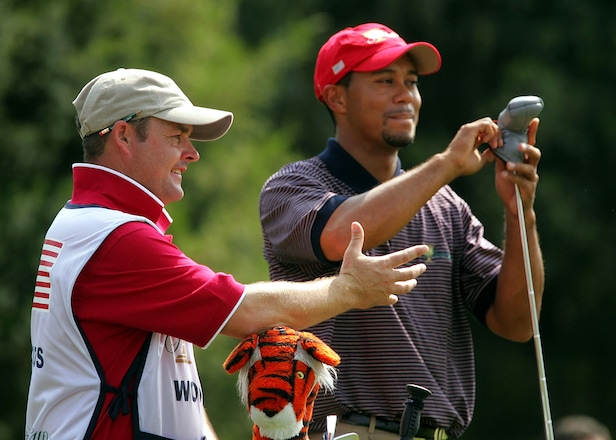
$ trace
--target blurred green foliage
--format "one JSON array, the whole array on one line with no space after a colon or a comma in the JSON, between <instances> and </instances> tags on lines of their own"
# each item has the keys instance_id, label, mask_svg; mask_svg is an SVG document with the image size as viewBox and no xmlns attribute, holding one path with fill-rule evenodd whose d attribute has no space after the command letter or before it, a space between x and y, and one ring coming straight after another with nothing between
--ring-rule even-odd
<instances>
[{"instance_id":1,"label":"blurred green foliage","mask_svg":"<svg viewBox=\"0 0 616 440\"><path fill-rule=\"evenodd\" d=\"M485 116L496 117L510 98L523 94L537 94L546 101L537 142L543 153L536 207L546 266L546 288L541 326L553 418L580 412L596 416L616 432L612 410L616 379L612 371L616 348L613 338L616 316L616 203L614 179L616 127L616 4L611 0L495 0L442 0L420 1L316 0L175 0L94 1L90 0L0 1L0 160L2 164L0 214L0 374L5 378L0 393L0 439L21 438L30 369L29 316L34 280L42 238L55 213L71 195L70 164L81 160L80 141L74 126L73 98L87 81L102 72L125 66L156 70L171 76L196 104L233 111L236 119L232 130L220 141L199 144L201 159L185 176L186 199L168 207L176 222L169 231L186 254L218 271L233 273L242 283L267 279L267 268L262 258L257 196L265 179L284 163L318 153L332 132L331 121L312 93L312 69L318 48L335 30L371 20L387 24L407 39L434 42L444 57L440 73L420 79L423 103L417 143L401 154L407 168L444 149L461 124ZM542 437L543 423L533 345L505 342L477 326L478 400L475 419L465 438L516 440ZM237 341L223 336L198 354L207 407L221 440L248 439L251 424L234 391L235 377L226 375L220 366ZM453 183L483 221L489 237L498 244L502 238L502 209L494 190L491 169Z\"/></svg>"}]
</instances>

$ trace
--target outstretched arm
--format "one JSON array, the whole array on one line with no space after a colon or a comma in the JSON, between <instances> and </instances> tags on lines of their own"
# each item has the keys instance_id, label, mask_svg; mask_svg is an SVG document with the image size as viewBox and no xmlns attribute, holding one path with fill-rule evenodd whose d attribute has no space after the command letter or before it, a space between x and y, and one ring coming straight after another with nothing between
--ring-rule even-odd
<instances>
[{"instance_id":1,"label":"outstretched arm","mask_svg":"<svg viewBox=\"0 0 616 440\"><path fill-rule=\"evenodd\" d=\"M291 282L279 281L250 284L246 286L246 296L223 330L222 334L242 338L250 334L259 332L276 325L286 325L293 328L302 329L320 322L354 308L365 309L376 306L391 305L397 302L399 295L406 294L418 284L416 278L426 270L425 264L418 264L408 267L399 267L427 252L429 247L422 245L415 246L383 256L371 257L362 254L364 231L359 223L353 222L351 226L351 239L346 250L339 275L307 282Z\"/></svg>"},{"instance_id":2,"label":"outstretched arm","mask_svg":"<svg viewBox=\"0 0 616 440\"><path fill-rule=\"evenodd\" d=\"M477 149L480 145L488 143L493 148L503 144L496 122L488 118L483 118L462 126L444 151L433 156L424 163L361 194L351 197L338 206L329 219L321 235L320 242L324 255L331 261L340 261L344 252L344 245L349 239L349 224L353 221L359 221L365 229L366 237L363 249L370 249L387 241L397 234L416 214L425 203L442 187L458 177L475 173L491 160L489 149L482 153Z\"/></svg>"}]
</instances>

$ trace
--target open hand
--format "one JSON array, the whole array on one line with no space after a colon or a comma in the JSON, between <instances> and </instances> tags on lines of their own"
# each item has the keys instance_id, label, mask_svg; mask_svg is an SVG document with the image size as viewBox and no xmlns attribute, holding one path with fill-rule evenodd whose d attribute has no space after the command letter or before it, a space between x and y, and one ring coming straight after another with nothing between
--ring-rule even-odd
<instances>
[{"instance_id":1,"label":"open hand","mask_svg":"<svg viewBox=\"0 0 616 440\"><path fill-rule=\"evenodd\" d=\"M362 249L364 238L364 231L360 223L354 221L351 226L351 232L352 236L344 256L338 281L348 283L346 288L349 293L354 295L355 308L367 308L378 305L388 305L395 304L398 300L398 295L405 294L411 291L417 284L417 279L426 269L425 264L421 263L406 267L399 267L425 254L429 250L427 245L416 245L387 255L371 257L363 254Z\"/></svg>"}]
</instances>

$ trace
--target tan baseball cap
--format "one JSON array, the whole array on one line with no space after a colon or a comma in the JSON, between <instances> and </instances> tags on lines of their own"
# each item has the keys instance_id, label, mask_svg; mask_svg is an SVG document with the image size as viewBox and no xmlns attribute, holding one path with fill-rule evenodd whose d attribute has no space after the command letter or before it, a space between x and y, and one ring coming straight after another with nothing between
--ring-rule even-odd
<instances>
[{"instance_id":1,"label":"tan baseball cap","mask_svg":"<svg viewBox=\"0 0 616 440\"><path fill-rule=\"evenodd\" d=\"M233 116L231 112L195 106L191 102L172 79L164 75L148 70L120 68L114 71L101 74L85 85L73 102L77 112L80 136L83 138L91 134L99 132L121 120L138 119L150 116L171 122L193 125L191 139L202 141L210 141L222 137L229 129L233 121Z\"/></svg>"}]
</instances>

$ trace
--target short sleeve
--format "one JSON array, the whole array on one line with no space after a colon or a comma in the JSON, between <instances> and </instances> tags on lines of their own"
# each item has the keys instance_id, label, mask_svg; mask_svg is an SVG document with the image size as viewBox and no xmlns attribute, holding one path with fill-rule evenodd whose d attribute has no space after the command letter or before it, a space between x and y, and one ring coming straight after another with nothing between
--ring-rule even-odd
<instances>
[{"instance_id":1,"label":"short sleeve","mask_svg":"<svg viewBox=\"0 0 616 440\"><path fill-rule=\"evenodd\" d=\"M216 273L206 266L196 263L181 252L171 241L169 237L162 236L147 223L131 222L121 226L109 235L84 268L77 280L73 295L73 308L80 319L110 323L178 337L204 347L220 331L243 297L244 287L228 274Z\"/></svg>"},{"instance_id":2,"label":"short sleeve","mask_svg":"<svg viewBox=\"0 0 616 440\"><path fill-rule=\"evenodd\" d=\"M332 213L346 198L332 192L318 177L317 173L303 172L292 172L290 173L277 173L267 181L261 193L260 204L260 213L263 232L269 241L276 256L286 263L299 264L317 261L325 261L319 242L322 231Z\"/></svg>"}]
</instances>

